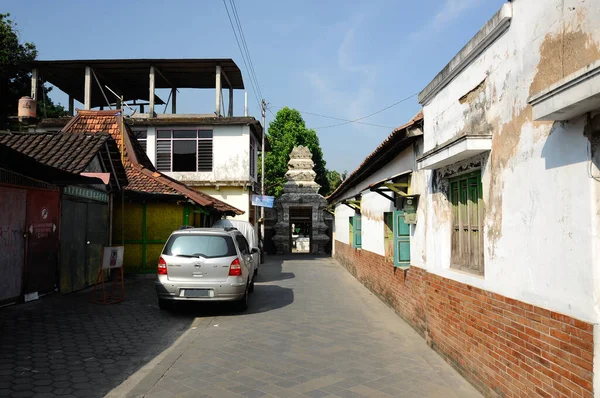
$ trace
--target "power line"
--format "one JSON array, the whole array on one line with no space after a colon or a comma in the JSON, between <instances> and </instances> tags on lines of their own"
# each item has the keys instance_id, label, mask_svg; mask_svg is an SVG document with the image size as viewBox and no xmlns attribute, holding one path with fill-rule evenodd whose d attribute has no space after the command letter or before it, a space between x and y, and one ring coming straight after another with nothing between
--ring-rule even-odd
<instances>
[{"instance_id":1,"label":"power line","mask_svg":"<svg viewBox=\"0 0 600 398\"><path fill-rule=\"evenodd\" d=\"M299 113L320 117L335 120L343 121L352 123L353 121L349 119L345 119L337 117L329 116L310 112L298 110ZM387 126L369 123L358 121L354 123L375 127L390 129L393 129L394 127ZM275 106L274 107L279 109L283 109L285 107Z\"/></svg>"},{"instance_id":2,"label":"power line","mask_svg":"<svg viewBox=\"0 0 600 398\"><path fill-rule=\"evenodd\" d=\"M248 72L250 70L248 66L244 52L241 45L236 31L228 8L225 0L223 0L223 3L225 7L234 35L244 63ZM260 104L260 100L252 79L250 79L251 84L253 92L257 102L257 104Z\"/></svg>"},{"instance_id":3,"label":"power line","mask_svg":"<svg viewBox=\"0 0 600 398\"><path fill-rule=\"evenodd\" d=\"M243 47L244 47L250 68L249 74L251 78L253 78L256 84L257 90L261 98L264 98L261 91L256 74L251 56L245 39L245 35L242 27L236 5L234 0L229 0L232 8L233 14L237 24L240 34L242 41Z\"/></svg>"},{"instance_id":4,"label":"power line","mask_svg":"<svg viewBox=\"0 0 600 398\"><path fill-rule=\"evenodd\" d=\"M351 123L355 123L385 111L418 95L418 93L416 93L412 95L403 99L384 108L365 116L352 120L337 124L319 127L314 128L314 129L319 130L329 128L336 127L344 125Z\"/></svg>"}]
</instances>

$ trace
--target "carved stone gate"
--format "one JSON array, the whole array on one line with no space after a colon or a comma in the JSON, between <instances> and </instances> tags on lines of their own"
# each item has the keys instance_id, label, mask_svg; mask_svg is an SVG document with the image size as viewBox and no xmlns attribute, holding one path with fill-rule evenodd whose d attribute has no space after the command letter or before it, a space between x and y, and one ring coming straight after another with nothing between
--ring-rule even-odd
<instances>
[{"instance_id":1,"label":"carved stone gate","mask_svg":"<svg viewBox=\"0 0 600 398\"><path fill-rule=\"evenodd\" d=\"M287 254L295 252L317 254L326 254L327 243L331 239L326 235L327 226L324 221L327 202L318 192L321 186L315 182L316 174L313 170L314 164L310 150L303 146L297 146L292 150L288 164L289 169L286 175L287 181L284 185L284 194L274 202L277 215L277 222L274 227L275 233L273 240L277 254Z\"/></svg>"}]
</instances>

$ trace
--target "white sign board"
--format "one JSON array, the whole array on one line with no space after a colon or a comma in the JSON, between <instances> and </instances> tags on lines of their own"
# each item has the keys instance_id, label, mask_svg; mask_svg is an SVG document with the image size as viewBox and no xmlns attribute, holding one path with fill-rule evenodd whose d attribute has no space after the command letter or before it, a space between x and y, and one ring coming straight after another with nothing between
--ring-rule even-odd
<instances>
[{"instance_id":1,"label":"white sign board","mask_svg":"<svg viewBox=\"0 0 600 398\"><path fill-rule=\"evenodd\" d=\"M106 269L121 268L123 264L124 246L116 246L114 247L104 247L102 269Z\"/></svg>"}]
</instances>

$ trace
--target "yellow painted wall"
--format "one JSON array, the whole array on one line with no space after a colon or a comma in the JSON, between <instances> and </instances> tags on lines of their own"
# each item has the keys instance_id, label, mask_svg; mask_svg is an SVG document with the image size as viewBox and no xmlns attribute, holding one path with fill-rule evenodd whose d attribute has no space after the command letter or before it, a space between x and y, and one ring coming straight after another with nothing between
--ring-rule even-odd
<instances>
[{"instance_id":1,"label":"yellow painted wall","mask_svg":"<svg viewBox=\"0 0 600 398\"><path fill-rule=\"evenodd\" d=\"M181 227L184 221L184 206L182 205L170 204L151 203L147 204L146 217L146 224L147 228L146 237L147 240L160 240L165 241L173 231Z\"/></svg>"},{"instance_id":2,"label":"yellow painted wall","mask_svg":"<svg viewBox=\"0 0 600 398\"><path fill-rule=\"evenodd\" d=\"M159 257L165 242L171 233L183 225L184 206L173 203L150 203L146 205L146 241L158 241L162 243L146 243L146 263L144 268L142 237L143 239L143 211L144 205L140 203L125 203L123 225L125 243L124 258L125 271L133 273L140 272L155 272ZM122 223L121 216L121 204L115 201L113 225L113 245L121 244L121 227Z\"/></svg>"},{"instance_id":3,"label":"yellow painted wall","mask_svg":"<svg viewBox=\"0 0 600 398\"><path fill-rule=\"evenodd\" d=\"M123 229L125 242L124 261L125 271L131 273L155 273L159 258L166 241L172 232L180 228L185 223L184 217L186 205L189 210L188 225L194 225L194 206L172 203L146 203L146 253L144 266L143 245L143 223L144 205L140 203L125 203L124 213L124 228L121 228L121 204L115 202L113 225L113 245L121 245L121 233ZM197 224L200 224L200 213L196 218ZM203 209L196 205L196 210Z\"/></svg>"}]
</instances>

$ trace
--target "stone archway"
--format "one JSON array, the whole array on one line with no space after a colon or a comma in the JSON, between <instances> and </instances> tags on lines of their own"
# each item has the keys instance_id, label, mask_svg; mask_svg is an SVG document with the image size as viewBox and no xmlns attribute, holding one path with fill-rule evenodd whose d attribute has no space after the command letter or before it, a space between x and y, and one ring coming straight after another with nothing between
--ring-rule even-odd
<instances>
[{"instance_id":1,"label":"stone archway","mask_svg":"<svg viewBox=\"0 0 600 398\"><path fill-rule=\"evenodd\" d=\"M318 192L321 186L315 182L316 174L313 170L314 164L310 150L303 146L296 146L291 152L286 175L287 181L284 185L284 194L274 202L277 213L277 222L274 227L275 231L274 242L277 254L303 253L320 254L325 254L327 244L330 238L326 234L327 227L324 221L324 211L327 206L327 201ZM291 230L294 223L294 231Z\"/></svg>"}]
</instances>

